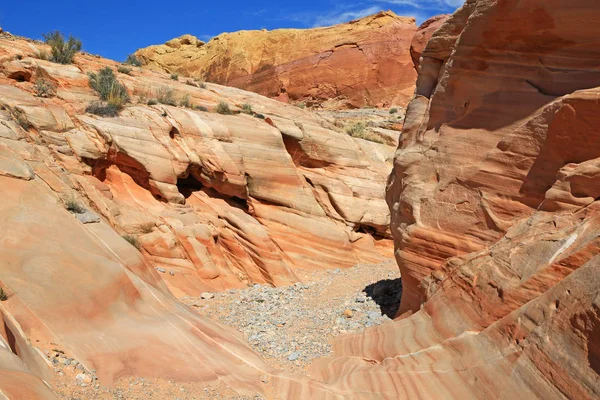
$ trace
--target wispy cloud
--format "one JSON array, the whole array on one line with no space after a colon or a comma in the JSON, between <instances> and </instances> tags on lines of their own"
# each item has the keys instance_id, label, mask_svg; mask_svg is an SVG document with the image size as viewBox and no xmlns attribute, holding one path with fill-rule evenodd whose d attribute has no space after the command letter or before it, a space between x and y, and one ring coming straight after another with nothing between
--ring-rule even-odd
<instances>
[{"instance_id":1,"label":"wispy cloud","mask_svg":"<svg viewBox=\"0 0 600 400\"><path fill-rule=\"evenodd\" d=\"M377 13L377 12L381 11L381 7L377 6L372 6L367 8L356 10L341 12L331 12L327 14L317 16L313 24L313 27L320 27L333 25L342 23L365 17L366 16Z\"/></svg>"},{"instance_id":2,"label":"wispy cloud","mask_svg":"<svg viewBox=\"0 0 600 400\"><path fill-rule=\"evenodd\" d=\"M346 4L337 6L329 11L311 11L287 14L279 19L283 19L298 22L307 27L317 27L328 26L346 22L373 14L390 8L398 14L404 16L413 16L419 24L434 15L453 12L457 8L462 6L465 0L368 0L357 4L352 5Z\"/></svg>"},{"instance_id":3,"label":"wispy cloud","mask_svg":"<svg viewBox=\"0 0 600 400\"><path fill-rule=\"evenodd\" d=\"M419 9L435 9L456 8L462 6L466 0L376 0L380 3L384 3L396 5L401 6L406 6Z\"/></svg>"}]
</instances>

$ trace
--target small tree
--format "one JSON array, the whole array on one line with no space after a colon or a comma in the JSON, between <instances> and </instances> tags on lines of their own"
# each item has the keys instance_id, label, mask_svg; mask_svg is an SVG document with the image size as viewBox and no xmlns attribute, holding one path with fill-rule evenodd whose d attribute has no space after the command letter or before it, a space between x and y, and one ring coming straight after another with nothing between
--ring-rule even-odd
<instances>
[{"instance_id":1,"label":"small tree","mask_svg":"<svg viewBox=\"0 0 600 400\"><path fill-rule=\"evenodd\" d=\"M63 34L57 30L43 35L45 42L51 46L51 54L49 59L50 61L62 64L71 64L76 53L80 51L82 47L82 44L80 40L70 35L69 36L68 40L66 40Z\"/></svg>"}]
</instances>

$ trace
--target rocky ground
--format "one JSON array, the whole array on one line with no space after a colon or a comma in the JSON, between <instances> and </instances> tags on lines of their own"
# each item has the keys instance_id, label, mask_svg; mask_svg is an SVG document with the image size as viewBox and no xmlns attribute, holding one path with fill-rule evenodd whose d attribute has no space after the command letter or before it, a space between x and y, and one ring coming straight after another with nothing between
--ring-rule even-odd
<instances>
[{"instance_id":1,"label":"rocky ground","mask_svg":"<svg viewBox=\"0 0 600 400\"><path fill-rule=\"evenodd\" d=\"M341 334L354 332L389 321L394 316L401 292L401 286L397 265L393 261L380 264L365 264L342 270L338 269L322 271L300 271L303 282L287 287L275 288L265 285L255 285L246 289L217 293L206 293L198 298L184 298L184 303L194 307L201 314L241 332L255 351L259 352L264 359L276 368L307 374L307 368L314 359L330 355L330 340Z\"/></svg>"},{"instance_id":2,"label":"rocky ground","mask_svg":"<svg viewBox=\"0 0 600 400\"><path fill-rule=\"evenodd\" d=\"M397 266L394 260L379 264L362 264L346 269L311 271L297 271L303 282L292 286L276 288L264 285L256 285L243 289L217 293L205 293L197 298L188 297L181 300L199 313L240 332L252 347L273 367L304 374L310 374L308 367L315 358L331 355L330 342L341 334L355 332L390 321L397 309L402 289ZM76 360L67 358L62 354L60 349L46 352L59 378L56 391L64 399L72 400L103 399L231 399L258 399L262 397L240 396L224 384L206 387L196 384L183 384L165 380L149 379L125 379L120 381L111 389L103 388L98 382L93 371L87 371Z\"/></svg>"}]
</instances>

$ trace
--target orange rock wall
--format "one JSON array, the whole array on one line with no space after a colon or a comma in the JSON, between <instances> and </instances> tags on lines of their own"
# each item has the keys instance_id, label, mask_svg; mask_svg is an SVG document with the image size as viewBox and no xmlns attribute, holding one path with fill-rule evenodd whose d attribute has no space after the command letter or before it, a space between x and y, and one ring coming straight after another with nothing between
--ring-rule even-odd
<instances>
[{"instance_id":1,"label":"orange rock wall","mask_svg":"<svg viewBox=\"0 0 600 400\"><path fill-rule=\"evenodd\" d=\"M208 81L244 89L282 100L297 103L304 102L309 105L321 105L328 108L362 107L368 105L406 105L412 97L416 77L409 50L416 28L414 18L400 17L389 11L331 27L302 30L296 29L283 29L271 31L244 31L221 34L205 44L189 35L170 41L163 45L149 47L136 51L136 55L149 69L178 73Z\"/></svg>"}]
</instances>

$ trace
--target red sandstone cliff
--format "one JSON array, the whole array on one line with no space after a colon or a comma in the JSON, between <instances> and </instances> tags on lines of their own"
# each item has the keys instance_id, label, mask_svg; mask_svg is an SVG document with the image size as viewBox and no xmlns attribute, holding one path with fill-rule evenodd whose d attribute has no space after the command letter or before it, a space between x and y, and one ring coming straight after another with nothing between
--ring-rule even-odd
<instances>
[{"instance_id":1,"label":"red sandstone cliff","mask_svg":"<svg viewBox=\"0 0 600 400\"><path fill-rule=\"evenodd\" d=\"M326 28L247 31L221 34L205 44L192 36L188 35L170 41L163 45L147 47L136 52L136 56L150 69L183 74L212 82L240 88L294 103L304 102L309 105L321 105L327 108L362 107L368 105L396 105L405 106L412 98L416 76L413 66L409 49L416 30L414 18L400 17L388 11L354 21Z\"/></svg>"}]
</instances>

